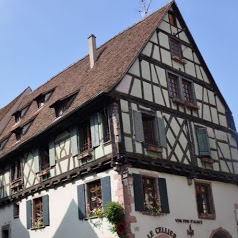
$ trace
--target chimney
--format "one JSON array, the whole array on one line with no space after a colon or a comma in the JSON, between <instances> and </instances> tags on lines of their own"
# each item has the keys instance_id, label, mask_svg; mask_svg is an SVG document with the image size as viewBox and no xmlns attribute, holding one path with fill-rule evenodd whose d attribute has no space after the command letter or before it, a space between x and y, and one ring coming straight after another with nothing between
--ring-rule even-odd
<instances>
[{"instance_id":1,"label":"chimney","mask_svg":"<svg viewBox=\"0 0 238 238\"><path fill-rule=\"evenodd\" d=\"M90 67L91 68L93 68L95 63L97 59L96 44L96 37L92 34L88 37L89 51Z\"/></svg>"}]
</instances>

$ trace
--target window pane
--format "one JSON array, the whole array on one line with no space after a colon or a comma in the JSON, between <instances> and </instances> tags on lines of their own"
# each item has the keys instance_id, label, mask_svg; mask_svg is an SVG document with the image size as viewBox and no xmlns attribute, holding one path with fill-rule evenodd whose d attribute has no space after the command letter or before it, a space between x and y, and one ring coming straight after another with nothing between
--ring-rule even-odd
<instances>
[{"instance_id":1,"label":"window pane","mask_svg":"<svg viewBox=\"0 0 238 238\"><path fill-rule=\"evenodd\" d=\"M182 80L183 92L184 98L187 102L191 102L192 103L193 101L191 87L191 82L184 80Z\"/></svg>"},{"instance_id":2,"label":"window pane","mask_svg":"<svg viewBox=\"0 0 238 238\"><path fill-rule=\"evenodd\" d=\"M176 56L180 58L181 58L181 49L180 42L179 42L176 40L170 38L170 48L171 54L172 56Z\"/></svg>"},{"instance_id":3,"label":"window pane","mask_svg":"<svg viewBox=\"0 0 238 238\"><path fill-rule=\"evenodd\" d=\"M155 132L154 117L148 117L143 115L142 118L143 126L144 136L144 140L146 144L153 145L157 145L155 136Z\"/></svg>"},{"instance_id":4,"label":"window pane","mask_svg":"<svg viewBox=\"0 0 238 238\"><path fill-rule=\"evenodd\" d=\"M169 93L171 97L179 98L178 81L178 77L175 75L169 73L168 75L169 81Z\"/></svg>"},{"instance_id":5,"label":"window pane","mask_svg":"<svg viewBox=\"0 0 238 238\"><path fill-rule=\"evenodd\" d=\"M98 180L94 182L88 184L88 199L90 211L92 211L96 208L100 208L102 205L102 198L101 185L100 180Z\"/></svg>"},{"instance_id":6,"label":"window pane","mask_svg":"<svg viewBox=\"0 0 238 238\"><path fill-rule=\"evenodd\" d=\"M80 132L81 139L80 144L80 151L82 152L91 148L92 146L91 134L90 129L90 123L91 122L87 121L81 125Z\"/></svg>"}]
</instances>

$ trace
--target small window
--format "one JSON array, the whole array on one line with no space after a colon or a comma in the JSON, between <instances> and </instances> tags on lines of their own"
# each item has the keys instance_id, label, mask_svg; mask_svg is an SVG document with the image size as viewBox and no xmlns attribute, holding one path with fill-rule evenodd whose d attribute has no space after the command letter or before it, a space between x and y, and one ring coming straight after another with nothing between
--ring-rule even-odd
<instances>
[{"instance_id":1,"label":"small window","mask_svg":"<svg viewBox=\"0 0 238 238\"><path fill-rule=\"evenodd\" d=\"M90 127L90 122L88 119L87 121L82 124L81 123L80 129L80 133L79 131L80 137L80 152L82 152L88 150L92 148L92 141Z\"/></svg>"},{"instance_id":2,"label":"small window","mask_svg":"<svg viewBox=\"0 0 238 238\"><path fill-rule=\"evenodd\" d=\"M13 204L13 217L15 218L19 218L19 214L20 210L19 202L17 202Z\"/></svg>"},{"instance_id":3,"label":"small window","mask_svg":"<svg viewBox=\"0 0 238 238\"><path fill-rule=\"evenodd\" d=\"M35 99L37 102L38 108L42 107L49 99L51 96L53 92L53 89L52 91L42 94L41 94Z\"/></svg>"},{"instance_id":4,"label":"small window","mask_svg":"<svg viewBox=\"0 0 238 238\"><path fill-rule=\"evenodd\" d=\"M180 58L182 58L181 45L179 41L172 38L170 38L170 49L172 57L175 57L173 56Z\"/></svg>"},{"instance_id":5,"label":"small window","mask_svg":"<svg viewBox=\"0 0 238 238\"><path fill-rule=\"evenodd\" d=\"M173 26L177 27L176 20L176 19L173 12L169 11L168 13L169 23Z\"/></svg>"},{"instance_id":6,"label":"small window","mask_svg":"<svg viewBox=\"0 0 238 238\"><path fill-rule=\"evenodd\" d=\"M33 121L33 120L20 127L16 128L13 132L15 133L16 139L18 142L22 137L22 136L26 134L31 125Z\"/></svg>"},{"instance_id":7,"label":"small window","mask_svg":"<svg viewBox=\"0 0 238 238\"><path fill-rule=\"evenodd\" d=\"M155 118L153 117L147 116L146 114L142 114L143 129L144 135L144 141L146 144L153 145L157 145L157 142L155 132Z\"/></svg>"},{"instance_id":8,"label":"small window","mask_svg":"<svg viewBox=\"0 0 238 238\"><path fill-rule=\"evenodd\" d=\"M183 90L183 94L185 101L192 103L193 103L192 88L192 83L189 81L183 79L182 82Z\"/></svg>"},{"instance_id":9,"label":"small window","mask_svg":"<svg viewBox=\"0 0 238 238\"><path fill-rule=\"evenodd\" d=\"M145 176L138 174L133 174L133 181L135 204L135 209L136 211L147 212L152 213L156 215L160 215L162 213L168 213L170 212L169 207L167 189L166 180L163 178L156 178Z\"/></svg>"},{"instance_id":10,"label":"small window","mask_svg":"<svg viewBox=\"0 0 238 238\"><path fill-rule=\"evenodd\" d=\"M213 199L211 187L211 184L207 183L195 182L196 198L198 214L199 218L207 218L214 219L215 217L215 213Z\"/></svg>"},{"instance_id":11,"label":"small window","mask_svg":"<svg viewBox=\"0 0 238 238\"><path fill-rule=\"evenodd\" d=\"M26 201L27 213L27 229L36 229L43 228L50 225L49 216L49 196L47 195L41 197L35 198L32 200L30 200Z\"/></svg>"},{"instance_id":12,"label":"small window","mask_svg":"<svg viewBox=\"0 0 238 238\"><path fill-rule=\"evenodd\" d=\"M105 111L101 113L102 120L103 134L103 139L104 143L110 141L110 135L109 120L107 111Z\"/></svg>"},{"instance_id":13,"label":"small window","mask_svg":"<svg viewBox=\"0 0 238 238\"><path fill-rule=\"evenodd\" d=\"M16 160L11 166L11 180L12 182L16 180L21 179L22 175L22 168L20 160Z\"/></svg>"},{"instance_id":14,"label":"small window","mask_svg":"<svg viewBox=\"0 0 238 238\"><path fill-rule=\"evenodd\" d=\"M49 146L48 146L41 148L40 153L40 169L41 171L44 170L48 169L50 167L49 152Z\"/></svg>"},{"instance_id":15,"label":"small window","mask_svg":"<svg viewBox=\"0 0 238 238\"><path fill-rule=\"evenodd\" d=\"M15 118L15 121L16 123L20 121L26 113L29 108L29 105L23 108L24 109L19 110L13 114Z\"/></svg>"},{"instance_id":16,"label":"small window","mask_svg":"<svg viewBox=\"0 0 238 238\"><path fill-rule=\"evenodd\" d=\"M170 96L175 98L179 98L179 85L178 87L179 81L178 76L174 75L175 74L168 73L168 77L169 81L168 79L169 87L169 92Z\"/></svg>"},{"instance_id":17,"label":"small window","mask_svg":"<svg viewBox=\"0 0 238 238\"><path fill-rule=\"evenodd\" d=\"M0 142L0 150L3 150L5 146L9 139L9 137L8 137L4 139Z\"/></svg>"},{"instance_id":18,"label":"small window","mask_svg":"<svg viewBox=\"0 0 238 238\"><path fill-rule=\"evenodd\" d=\"M52 106L55 110L56 117L58 117L62 116L65 111L69 108L76 96L78 92L76 93L75 93L71 95L66 97L67 98L60 99L50 106L52 109Z\"/></svg>"},{"instance_id":19,"label":"small window","mask_svg":"<svg viewBox=\"0 0 238 238\"><path fill-rule=\"evenodd\" d=\"M2 232L1 230L2 236L2 238L9 238L10 236L10 225L9 224L7 225L2 226Z\"/></svg>"},{"instance_id":20,"label":"small window","mask_svg":"<svg viewBox=\"0 0 238 238\"><path fill-rule=\"evenodd\" d=\"M77 186L78 202L78 206L79 218L80 220L84 219L88 217L100 217L102 216L102 212L105 207L107 203L111 201L111 183L110 176L107 176L102 178L86 184L81 184Z\"/></svg>"},{"instance_id":21,"label":"small window","mask_svg":"<svg viewBox=\"0 0 238 238\"><path fill-rule=\"evenodd\" d=\"M102 209L102 193L101 184L100 180L97 180L93 182L87 184L88 196L87 212L89 217L92 216L97 216L97 211L99 211L99 209Z\"/></svg>"}]
</instances>

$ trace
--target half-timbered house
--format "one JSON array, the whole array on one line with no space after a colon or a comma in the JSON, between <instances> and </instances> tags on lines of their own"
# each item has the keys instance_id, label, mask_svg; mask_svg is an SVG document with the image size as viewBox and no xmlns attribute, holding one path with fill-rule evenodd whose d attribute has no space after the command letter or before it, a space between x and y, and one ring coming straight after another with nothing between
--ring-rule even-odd
<instances>
[{"instance_id":1,"label":"half-timbered house","mask_svg":"<svg viewBox=\"0 0 238 238\"><path fill-rule=\"evenodd\" d=\"M118 232L128 238L181 238L188 237L233 238L237 237L238 211L238 151L237 146L238 138L231 111L216 84L174 0L97 48L95 35L89 37L89 55L70 66L33 91L27 89L0 111L0 237L5 238L49 237L60 238L71 237L110 238L118 236L110 231L108 221L96 212L105 209L105 205L111 201L116 201L123 205L125 216Z\"/></svg>"}]
</instances>

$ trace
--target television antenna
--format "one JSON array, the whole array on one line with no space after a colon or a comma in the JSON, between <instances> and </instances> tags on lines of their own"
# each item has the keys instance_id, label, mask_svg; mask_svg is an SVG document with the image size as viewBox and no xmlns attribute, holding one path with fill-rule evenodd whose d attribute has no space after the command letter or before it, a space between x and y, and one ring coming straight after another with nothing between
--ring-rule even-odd
<instances>
[{"instance_id":1,"label":"television antenna","mask_svg":"<svg viewBox=\"0 0 238 238\"><path fill-rule=\"evenodd\" d=\"M153 0L140 0L141 7L140 8L139 13L140 13L142 17L146 17L148 15L150 6L152 1Z\"/></svg>"}]
</instances>

